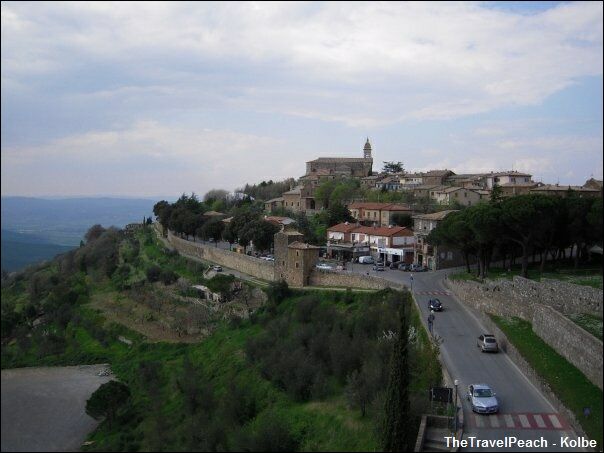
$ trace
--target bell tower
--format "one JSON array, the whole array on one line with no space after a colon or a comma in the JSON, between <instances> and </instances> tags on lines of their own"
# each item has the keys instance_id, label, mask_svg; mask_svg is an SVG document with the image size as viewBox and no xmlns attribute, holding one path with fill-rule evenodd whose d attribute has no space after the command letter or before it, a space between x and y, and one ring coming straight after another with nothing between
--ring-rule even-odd
<instances>
[{"instance_id":1,"label":"bell tower","mask_svg":"<svg viewBox=\"0 0 604 453\"><path fill-rule=\"evenodd\" d=\"M363 149L364 153L364 158L367 159L372 159L372 150L371 145L369 141L368 136L367 139Z\"/></svg>"}]
</instances>

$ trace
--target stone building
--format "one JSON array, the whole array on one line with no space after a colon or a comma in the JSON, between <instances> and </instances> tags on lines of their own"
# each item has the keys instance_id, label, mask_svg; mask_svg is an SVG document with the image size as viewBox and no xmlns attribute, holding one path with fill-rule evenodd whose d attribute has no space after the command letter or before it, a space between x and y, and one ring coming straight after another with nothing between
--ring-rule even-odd
<instances>
[{"instance_id":1,"label":"stone building","mask_svg":"<svg viewBox=\"0 0 604 453\"><path fill-rule=\"evenodd\" d=\"M447 210L429 214L419 214L413 216L414 222L415 248L415 263L425 266L432 270L454 267L464 265L464 261L463 256L459 250L441 246L437 247L428 243L426 239L429 234L441 221L455 210Z\"/></svg>"},{"instance_id":2,"label":"stone building","mask_svg":"<svg viewBox=\"0 0 604 453\"><path fill-rule=\"evenodd\" d=\"M319 252L320 248L303 242L303 235L289 226L285 226L283 230L275 234L274 239L275 280L285 280L290 286L297 287L309 285L311 273L314 269L319 257Z\"/></svg>"},{"instance_id":3,"label":"stone building","mask_svg":"<svg viewBox=\"0 0 604 453\"><path fill-rule=\"evenodd\" d=\"M332 175L337 176L354 177L363 178L371 175L373 162L371 145L368 138L363 149L363 158L341 157L320 157L314 160L306 162L306 173L305 178L313 175L322 176Z\"/></svg>"}]
</instances>

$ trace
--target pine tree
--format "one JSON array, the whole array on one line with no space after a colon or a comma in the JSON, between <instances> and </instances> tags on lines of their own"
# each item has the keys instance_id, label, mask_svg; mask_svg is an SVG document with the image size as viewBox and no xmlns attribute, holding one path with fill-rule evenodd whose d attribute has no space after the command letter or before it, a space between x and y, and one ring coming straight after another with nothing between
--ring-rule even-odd
<instances>
[{"instance_id":1,"label":"pine tree","mask_svg":"<svg viewBox=\"0 0 604 453\"><path fill-rule=\"evenodd\" d=\"M384 451L411 451L413 438L409 428L411 419L409 399L409 386L410 382L408 345L409 345L408 335L409 329L409 313L408 300L404 300L400 313L400 330L393 349L390 366L390 373L386 396L385 409L385 416L383 426L382 439Z\"/></svg>"}]
</instances>

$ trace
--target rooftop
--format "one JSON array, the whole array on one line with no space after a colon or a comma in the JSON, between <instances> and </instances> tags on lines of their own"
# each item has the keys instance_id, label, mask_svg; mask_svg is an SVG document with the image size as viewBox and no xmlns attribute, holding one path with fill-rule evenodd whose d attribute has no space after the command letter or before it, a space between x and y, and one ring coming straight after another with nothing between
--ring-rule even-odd
<instances>
[{"instance_id":1,"label":"rooftop","mask_svg":"<svg viewBox=\"0 0 604 453\"><path fill-rule=\"evenodd\" d=\"M438 221L442 220L448 215L453 212L457 212L457 210L443 210L445 211L434 212L436 213L414 215L413 218L415 219L430 220L434 220Z\"/></svg>"},{"instance_id":2,"label":"rooftop","mask_svg":"<svg viewBox=\"0 0 604 453\"><path fill-rule=\"evenodd\" d=\"M399 204L391 203L367 202L354 202L348 206L348 209L362 209L373 210L396 211L409 211L412 209L408 206Z\"/></svg>"}]
</instances>

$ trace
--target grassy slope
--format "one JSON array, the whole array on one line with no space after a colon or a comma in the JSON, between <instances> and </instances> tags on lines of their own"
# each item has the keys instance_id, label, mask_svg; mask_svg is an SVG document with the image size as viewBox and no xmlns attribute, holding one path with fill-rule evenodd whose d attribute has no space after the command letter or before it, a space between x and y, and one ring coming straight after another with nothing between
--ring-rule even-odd
<instances>
[{"instance_id":1,"label":"grassy slope","mask_svg":"<svg viewBox=\"0 0 604 453\"><path fill-rule=\"evenodd\" d=\"M602 446L603 392L593 384L577 369L533 332L531 324L518 318L508 319L490 315L493 320L502 330L513 344L536 372L544 379L566 407L573 411L577 419L590 438L595 440ZM582 414L585 407L591 408L591 414L588 418Z\"/></svg>"},{"instance_id":2,"label":"grassy slope","mask_svg":"<svg viewBox=\"0 0 604 453\"><path fill-rule=\"evenodd\" d=\"M62 353L45 355L34 341L25 354L14 342L3 348L2 367L78 364L109 362L117 377L131 387L135 412L122 420L118 429L110 429L105 422L90 437L94 442L89 449L100 450L153 450L159 430L166 438L162 441L173 450L184 450L188 448L183 442L186 427L182 393L176 389L185 355L203 371L204 378L210 383L217 400L228 391L232 382L238 382L253 394L260 412L249 424L251 431L265 413L276 414L279 419L286 420L291 430L300 441L299 450L373 451L379 449L373 420L369 417L361 418L359 410L348 409L342 391L325 399L301 403L295 401L287 394L262 376L257 367L246 359L244 346L248 340L262 332L262 326L248 322L236 327L225 323L218 327L212 336L200 343L190 344L146 343L141 335L115 323L108 322L87 303L76 307L77 315L86 322L68 327L65 333L66 347ZM142 264L158 263L164 268L170 268L192 280L198 277L195 267L191 267L183 257L166 255L155 242L143 246ZM154 411L149 411L148 389L140 381L140 367L143 362L159 362L162 381L160 391L163 404ZM21 281L15 287L2 289L2 297L14 301L17 306L26 305L25 289L28 281ZM418 394L424 394L435 368L426 367L414 380L413 390ZM88 283L92 299L96 294L114 290L109 281L97 282L83 276ZM326 303L338 304L330 291L313 291ZM295 307L295 296L279 306L284 315ZM129 347L116 339L120 335L134 341ZM158 429L157 420L170 420L163 427L165 432ZM101 335L89 330L93 327L103 329L108 335ZM133 281L141 277L141 268L135 267ZM418 314L414 310L413 323L418 328L420 323ZM49 266L41 272L56 273L56 268ZM419 328L421 341L428 342L425 333ZM354 310L355 303L347 309ZM361 298L363 293L353 296Z\"/></svg>"},{"instance_id":3,"label":"grassy slope","mask_svg":"<svg viewBox=\"0 0 604 453\"><path fill-rule=\"evenodd\" d=\"M585 265L575 270L572 264L564 264L555 269L546 269L542 275L539 270L539 264L536 265L529 265L528 278L534 280L539 281L543 278L565 281L569 283L603 289L602 267ZM510 279L521 274L521 269L519 265L512 267L511 272L500 268L493 268L489 270L488 279ZM466 280L479 281L474 274L470 274L464 271L450 275L451 280Z\"/></svg>"}]
</instances>

